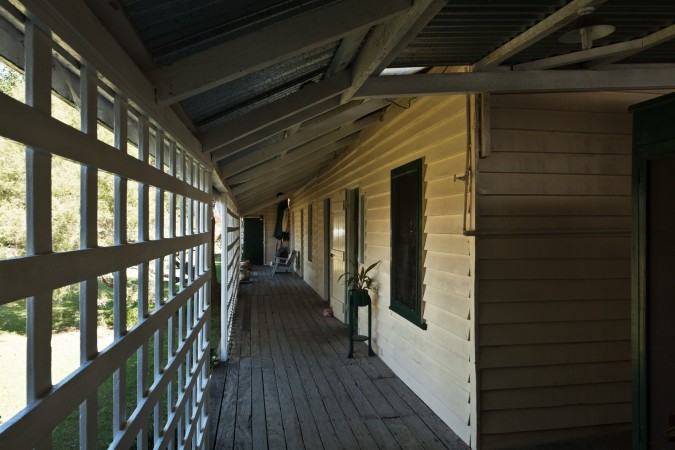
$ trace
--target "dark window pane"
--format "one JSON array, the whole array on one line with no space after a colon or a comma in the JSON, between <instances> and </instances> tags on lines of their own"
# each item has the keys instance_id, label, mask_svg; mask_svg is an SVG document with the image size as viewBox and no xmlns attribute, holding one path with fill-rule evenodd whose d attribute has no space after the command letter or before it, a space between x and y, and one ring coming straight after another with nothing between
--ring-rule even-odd
<instances>
[{"instance_id":1,"label":"dark window pane","mask_svg":"<svg viewBox=\"0 0 675 450\"><path fill-rule=\"evenodd\" d=\"M392 177L392 259L393 273L392 288L393 300L399 302L414 312L418 303L417 294L417 288L419 284L418 275L418 250L419 218L418 212L420 199L420 191L419 180L420 174L417 169Z\"/></svg>"}]
</instances>

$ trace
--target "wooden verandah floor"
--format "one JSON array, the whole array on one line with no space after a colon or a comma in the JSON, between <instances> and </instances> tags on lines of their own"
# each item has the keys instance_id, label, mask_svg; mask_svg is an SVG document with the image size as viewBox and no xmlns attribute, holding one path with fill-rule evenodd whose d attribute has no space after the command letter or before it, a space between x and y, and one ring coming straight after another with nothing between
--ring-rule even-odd
<instances>
[{"instance_id":1,"label":"wooden verandah floor","mask_svg":"<svg viewBox=\"0 0 675 450\"><path fill-rule=\"evenodd\" d=\"M334 318L324 318L322 314L325 303L313 290L298 277L288 274L272 275L268 267L254 267L251 284L241 284L239 298L234 318L232 342L228 361L219 365L214 371L209 401L211 410L210 445L215 449L238 448L271 449L374 448L466 449L465 445L377 356L367 357L365 343L355 343L354 359L347 359L347 328Z\"/></svg>"}]
</instances>

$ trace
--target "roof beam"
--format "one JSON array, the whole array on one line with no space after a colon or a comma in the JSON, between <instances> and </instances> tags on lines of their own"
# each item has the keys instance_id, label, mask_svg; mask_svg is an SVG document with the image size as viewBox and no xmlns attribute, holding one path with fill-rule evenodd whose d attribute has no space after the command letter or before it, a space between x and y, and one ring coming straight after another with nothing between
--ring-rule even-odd
<instances>
[{"instance_id":1,"label":"roof beam","mask_svg":"<svg viewBox=\"0 0 675 450\"><path fill-rule=\"evenodd\" d=\"M582 91L628 89L675 89L675 69L669 67L663 69L622 69L597 71L593 70L579 70L541 71L457 73L415 75L388 77L371 77L357 94L356 98L389 98L488 92L497 93L515 93L560 91Z\"/></svg>"},{"instance_id":2,"label":"roof beam","mask_svg":"<svg viewBox=\"0 0 675 450\"><path fill-rule=\"evenodd\" d=\"M675 25L672 25L657 32L642 38L624 42L593 48L538 60L513 66L513 70L541 70L564 66L573 64L605 58L596 64L591 64L591 66L600 66L620 60L646 50L654 46L669 40L675 38Z\"/></svg>"},{"instance_id":3,"label":"roof beam","mask_svg":"<svg viewBox=\"0 0 675 450\"><path fill-rule=\"evenodd\" d=\"M232 184L241 183L271 172L280 167L287 167L291 164L303 161L305 157L310 158L316 153L329 153L336 152L351 144L356 141L358 134L356 133L340 140L318 148L313 141L300 147L277 158L272 159L260 165L229 178L228 182Z\"/></svg>"},{"instance_id":4,"label":"roof beam","mask_svg":"<svg viewBox=\"0 0 675 450\"><path fill-rule=\"evenodd\" d=\"M288 138L276 143L256 150L225 165L223 171L225 176L228 177L247 169L277 155L295 148L312 140L320 137L340 127L383 107L382 102L366 102L334 116L315 125L299 131ZM372 118L367 118L357 122L361 125L367 122L369 125L379 120L379 115ZM354 131L334 139L337 140L361 129L357 127Z\"/></svg>"},{"instance_id":5,"label":"roof beam","mask_svg":"<svg viewBox=\"0 0 675 450\"><path fill-rule=\"evenodd\" d=\"M329 77L346 69L366 36L369 30L360 30L343 38L326 72L326 77Z\"/></svg>"},{"instance_id":6,"label":"roof beam","mask_svg":"<svg viewBox=\"0 0 675 450\"><path fill-rule=\"evenodd\" d=\"M634 48L599 61L594 62L587 65L588 68L597 69L624 59L646 50L669 40L675 38L675 25L672 25L640 39L642 45L638 48Z\"/></svg>"},{"instance_id":7,"label":"roof beam","mask_svg":"<svg viewBox=\"0 0 675 450\"><path fill-rule=\"evenodd\" d=\"M240 211L244 211L248 214L253 211L257 211L266 206L273 204L278 204L281 199L286 198L293 192L306 184L310 179L302 180L293 184L280 186L278 185L264 191L259 191L254 195L241 200L237 199L238 207ZM277 192L284 192L283 197L276 197ZM274 197L274 201L270 200Z\"/></svg>"},{"instance_id":8,"label":"roof beam","mask_svg":"<svg viewBox=\"0 0 675 450\"><path fill-rule=\"evenodd\" d=\"M317 167L321 167L330 161L336 155L332 152L329 152L325 151L317 151L302 160L291 163L282 161L280 157L275 160L279 162L277 167L270 168L269 166L265 168L268 173L260 174L253 178L247 180L235 187L240 188L237 192L237 194L256 186L268 184L280 175L285 176L297 172L304 173Z\"/></svg>"},{"instance_id":9,"label":"roof beam","mask_svg":"<svg viewBox=\"0 0 675 450\"><path fill-rule=\"evenodd\" d=\"M158 104L165 105L175 103L269 66L338 40L357 30L369 28L401 13L410 7L410 0L343 0L273 24L262 29L233 39L177 61L170 65L150 72L151 76L156 82Z\"/></svg>"},{"instance_id":10,"label":"roof beam","mask_svg":"<svg viewBox=\"0 0 675 450\"><path fill-rule=\"evenodd\" d=\"M379 117L375 115L371 115L334 131L326 134L310 143L318 147L323 147L357 132L379 121ZM223 166L224 176L229 177L233 175L244 171L272 158L284 152L278 152L270 151L269 147L256 152L257 154L248 155Z\"/></svg>"},{"instance_id":11,"label":"roof beam","mask_svg":"<svg viewBox=\"0 0 675 450\"><path fill-rule=\"evenodd\" d=\"M216 160L220 160L237 153L260 142L268 138L303 122L314 118L332 110L340 106L340 100L337 96L314 106L304 110L283 120L277 122L254 133L250 134L235 141L220 147L213 155Z\"/></svg>"},{"instance_id":12,"label":"roof beam","mask_svg":"<svg viewBox=\"0 0 675 450\"><path fill-rule=\"evenodd\" d=\"M472 69L475 72L488 70L499 65L502 62L575 20L586 12L589 7L594 9L603 4L606 0L574 0L521 34L495 50L474 64Z\"/></svg>"},{"instance_id":13,"label":"roof beam","mask_svg":"<svg viewBox=\"0 0 675 450\"><path fill-rule=\"evenodd\" d=\"M262 202L259 202L247 209L243 211L242 216L251 215L260 212L264 209L270 206L278 204L282 199L274 197L274 199L267 200Z\"/></svg>"},{"instance_id":14,"label":"roof beam","mask_svg":"<svg viewBox=\"0 0 675 450\"><path fill-rule=\"evenodd\" d=\"M406 13L378 26L372 31L353 64L351 69L352 79L352 85L343 95L342 100L344 104L349 101L368 78L372 75L386 67L395 57L441 9L447 2L447 0L415 0L414 4Z\"/></svg>"},{"instance_id":15,"label":"roof beam","mask_svg":"<svg viewBox=\"0 0 675 450\"><path fill-rule=\"evenodd\" d=\"M281 177L278 179L263 186L256 190L252 190L236 195L237 201L243 203L258 199L261 197L274 195L279 192L284 192L287 194L290 189L299 187L307 183L307 181L314 177L319 170L318 169L310 173L295 174L291 177Z\"/></svg>"},{"instance_id":16,"label":"roof beam","mask_svg":"<svg viewBox=\"0 0 675 450\"><path fill-rule=\"evenodd\" d=\"M226 145L290 117L338 95L350 86L350 75L345 71L328 79L308 85L301 90L228 121L219 126L202 133L200 138L204 152L213 152Z\"/></svg>"},{"instance_id":17,"label":"roof beam","mask_svg":"<svg viewBox=\"0 0 675 450\"><path fill-rule=\"evenodd\" d=\"M331 159L332 155L323 153L318 156L313 158L308 158L299 164L295 164L295 168L290 170L281 166L268 174L253 179L234 187L232 190L235 195L239 195L245 192L247 192L260 186L273 185L280 181L287 180L294 180L306 177L308 173L317 170Z\"/></svg>"}]
</instances>

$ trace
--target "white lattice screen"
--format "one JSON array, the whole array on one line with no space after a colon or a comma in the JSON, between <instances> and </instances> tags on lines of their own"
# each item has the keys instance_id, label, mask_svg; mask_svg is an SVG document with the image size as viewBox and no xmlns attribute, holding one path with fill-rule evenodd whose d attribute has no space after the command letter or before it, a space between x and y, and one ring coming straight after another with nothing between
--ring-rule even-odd
<instances>
[{"instance_id":1,"label":"white lattice screen","mask_svg":"<svg viewBox=\"0 0 675 450\"><path fill-rule=\"evenodd\" d=\"M98 42L81 37L96 31L77 32L60 13L36 1L12 2L18 13L11 19L24 35L26 95L25 103L0 93L0 135L26 146L26 257L0 260L0 305L27 299L27 407L0 427L0 449L52 448L52 430L79 409L80 448L99 447L97 391L106 380L113 378L112 448L204 448L208 415L206 401L209 376L209 335L211 279L211 169L189 134L175 128L176 120L168 119L166 111L147 101L147 86L134 83L136 75L114 68L117 58L124 63L124 57L108 48L95 48ZM52 242L52 155L81 164L80 249L53 253ZM52 348L52 292L58 288L79 283L80 367L53 387L51 372ZM51 117L52 69L54 54L80 70L73 75L79 80L80 131ZM227 301L227 333L237 293L239 250L239 220L232 205L227 207L224 260ZM97 348L97 276L114 274L114 340L110 346ZM103 171L114 175L114 237L112 246L100 246L97 238L98 174ZM128 268L138 270L138 322L129 328L127 322ZM114 146L97 139L102 103L106 98L113 113ZM138 230L127 230L129 182L137 186ZM133 408L128 407L127 365L132 357L138 363L135 372L136 399ZM82 7L68 11L77 19ZM139 154L127 153L130 141ZM129 132L129 123L135 127L133 141ZM66 1L62 7L67 11L71 2Z\"/></svg>"}]
</instances>

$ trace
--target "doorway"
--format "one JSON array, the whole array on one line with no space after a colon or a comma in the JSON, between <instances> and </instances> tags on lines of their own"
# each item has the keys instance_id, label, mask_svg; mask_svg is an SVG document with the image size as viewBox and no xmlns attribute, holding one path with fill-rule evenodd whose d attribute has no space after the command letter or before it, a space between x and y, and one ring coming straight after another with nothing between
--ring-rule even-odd
<instances>
[{"instance_id":1,"label":"doorway","mask_svg":"<svg viewBox=\"0 0 675 450\"><path fill-rule=\"evenodd\" d=\"M264 265L264 220L260 217L254 218L244 218L244 231L243 250L242 254L244 260L249 260L252 265Z\"/></svg>"},{"instance_id":2,"label":"doorway","mask_svg":"<svg viewBox=\"0 0 675 450\"><path fill-rule=\"evenodd\" d=\"M346 322L346 289L344 284L339 278L345 271L347 245L346 236L346 211L345 202L346 190L340 190L331 197L330 212L331 234L330 257L330 303L333 310L333 315L342 322Z\"/></svg>"},{"instance_id":3,"label":"doorway","mask_svg":"<svg viewBox=\"0 0 675 450\"><path fill-rule=\"evenodd\" d=\"M633 448L642 450L653 449L675 449L675 385L672 378L675 373L675 328L672 323L675 312L675 279L672 262L675 255L675 210L671 199L675 191L675 131L671 125L675 110L675 96L670 95L656 101L647 102L644 107L639 106L634 110L633 209L633 303L632 307L633 389Z\"/></svg>"}]
</instances>

